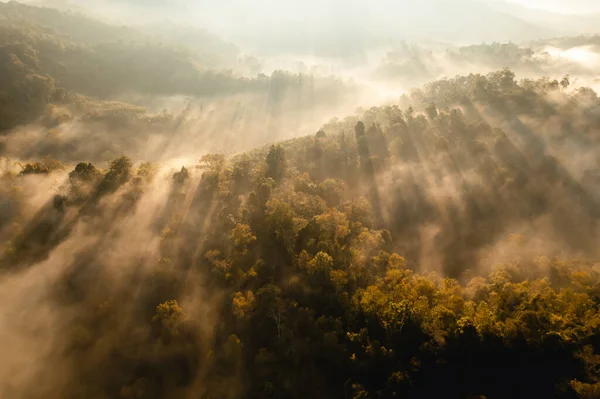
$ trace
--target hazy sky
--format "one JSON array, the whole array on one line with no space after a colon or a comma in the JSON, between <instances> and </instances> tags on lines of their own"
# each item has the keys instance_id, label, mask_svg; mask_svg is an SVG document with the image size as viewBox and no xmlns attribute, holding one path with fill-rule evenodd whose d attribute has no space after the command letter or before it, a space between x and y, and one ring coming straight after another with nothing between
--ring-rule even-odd
<instances>
[{"instance_id":1,"label":"hazy sky","mask_svg":"<svg viewBox=\"0 0 600 399\"><path fill-rule=\"evenodd\" d=\"M304 7L311 0L261 0L257 2L253 2L242 0L126 0L94 0L107 3L120 4L131 4L153 6L168 6L172 8L203 9L211 10L217 8L227 8L233 5L237 6L241 5L246 6L252 5L252 7L264 10L273 9L274 12L279 7ZM484 2L509 2L531 7L566 13L577 13L600 12L600 0L478 0ZM345 3L337 0L323 0L316 2L321 9L334 8L338 8ZM79 3L84 4L88 1L74 0L19 0L24 2L51 3ZM386 0L372 0L363 2L366 6L376 5ZM404 3L411 4L412 0L408 1L404 0L399 0L398 3ZM451 1L449 0L436 0L441 3Z\"/></svg>"},{"instance_id":2,"label":"hazy sky","mask_svg":"<svg viewBox=\"0 0 600 399\"><path fill-rule=\"evenodd\" d=\"M600 12L600 0L506 0L508 1L526 6L544 9L566 13L577 13Z\"/></svg>"},{"instance_id":3,"label":"hazy sky","mask_svg":"<svg viewBox=\"0 0 600 399\"><path fill-rule=\"evenodd\" d=\"M507 1L531 7L566 13L577 13L600 12L600 0L494 0L497 1ZM229 3L239 3L237 4L251 3L245 1L234 1L190 0L125 0L129 2L140 4L167 4L179 6L186 4L198 5L211 8L218 4ZM283 4L287 6L291 5L302 6L306 4L306 1L272 0L260 0L262 1L252 3L256 7L260 8L267 7L277 7ZM335 0L324 0L317 3L323 8L327 8L331 5L335 4L337 8L339 2ZM364 3L368 4L375 4L380 1L376 0ZM437 0L443 2L448 0Z\"/></svg>"}]
</instances>

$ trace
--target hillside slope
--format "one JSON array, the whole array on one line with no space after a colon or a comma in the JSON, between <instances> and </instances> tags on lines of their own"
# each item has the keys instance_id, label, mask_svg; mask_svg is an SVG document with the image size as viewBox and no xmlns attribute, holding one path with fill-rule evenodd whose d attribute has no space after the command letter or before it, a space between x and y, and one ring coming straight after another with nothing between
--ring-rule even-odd
<instances>
[{"instance_id":1,"label":"hillside slope","mask_svg":"<svg viewBox=\"0 0 600 399\"><path fill-rule=\"evenodd\" d=\"M104 171L85 161L71 168L48 160L25 165L20 173L4 173L0 194L2 201L1 259L3 305L12 310L0 313L9 373L0 368L0 387L7 396L17 391L27 396L185 398L190 396L241 398L336 398L529 397L586 398L599 387L600 275L597 264L600 187L600 101L589 88L568 92L568 84L546 79L517 83L513 74L506 70L486 76L472 75L432 83L402 100L413 107L384 106L328 124L317 134L262 148L230 159L218 154L204 156L198 164L175 169L117 158ZM18 324L7 319L25 308ZM22 345L33 334L36 345ZM46 190L56 178L60 182L54 190ZM51 361L54 378L46 378ZM22 359L31 359L24 370Z\"/></svg>"},{"instance_id":2,"label":"hillside slope","mask_svg":"<svg viewBox=\"0 0 600 399\"><path fill-rule=\"evenodd\" d=\"M0 67L4 83L0 88L0 129L6 131L20 125L39 121L48 111L48 105L68 110L60 115L84 116L92 113L94 119L111 119L113 115L118 115L117 121L152 119L162 109L144 112L133 106L113 102L133 102L143 107L154 101L185 103L181 98L189 97L192 102L203 104L230 98L235 106L248 103L259 110L253 111L268 121L283 118L299 120L312 113L320 114L319 107L338 107L353 89L334 77L318 77L274 71L270 76L260 75L249 78L237 74L231 70L215 67L213 53L229 52L227 45L194 29L173 25L162 26L170 36L180 41L195 42L194 48L162 41L160 33L150 36L137 29L106 24L81 15L11 2L0 4ZM63 119L50 115L51 128ZM187 109L182 105L169 113L176 114ZM200 32L200 39L187 33ZM95 107L96 102L113 101ZM213 50L201 54L201 48ZM234 115L230 125L237 121Z\"/></svg>"}]
</instances>

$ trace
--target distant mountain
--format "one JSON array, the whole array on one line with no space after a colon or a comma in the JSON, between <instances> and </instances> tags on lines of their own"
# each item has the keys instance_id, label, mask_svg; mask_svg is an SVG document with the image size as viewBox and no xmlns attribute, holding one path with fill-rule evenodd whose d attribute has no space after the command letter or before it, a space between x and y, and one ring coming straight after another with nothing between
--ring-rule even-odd
<instances>
[{"instance_id":1,"label":"distant mountain","mask_svg":"<svg viewBox=\"0 0 600 399\"><path fill-rule=\"evenodd\" d=\"M229 36L237 43L257 48L266 52L302 52L327 54L334 50L345 53L359 52L379 43L392 39L451 41L465 43L492 41L526 40L556 36L557 32L552 28L538 25L493 8L476 0L384 0L369 2L362 0L331 0L327 2L316 0L306 0L299 4L293 0L265 1L258 4L240 0L223 0L216 6L207 5L201 12L212 16L213 30Z\"/></svg>"},{"instance_id":2,"label":"distant mountain","mask_svg":"<svg viewBox=\"0 0 600 399\"><path fill-rule=\"evenodd\" d=\"M38 28L43 27L51 34L58 38L65 40L73 40L80 44L94 44L112 42L130 43L163 42L167 44L184 47L191 50L202 60L203 66L212 67L221 67L230 66L235 60L240 51L236 46L201 28L165 21L158 23L142 23L138 20L132 20L126 25L121 25L106 23L92 17L93 13L86 9L65 0L49 0L44 2L47 6L42 7L32 6L12 1L7 3L0 2L0 25L11 25L26 26ZM59 8L49 8L50 4L60 6Z\"/></svg>"},{"instance_id":3,"label":"distant mountain","mask_svg":"<svg viewBox=\"0 0 600 399\"><path fill-rule=\"evenodd\" d=\"M322 56L349 57L363 54L368 50L391 40L448 41L462 44L532 40L552 37L563 34L550 24L538 24L477 0L381 0L377 1L357 0L263 0L259 2L249 2L245 0L221 0L217 2L205 0L180 0L176 1L154 0L150 2L104 0L46 0L84 7L99 15L103 15L125 24L154 22L155 26L159 26L167 19L193 26L201 26L250 50L265 56L298 53Z\"/></svg>"},{"instance_id":4,"label":"distant mountain","mask_svg":"<svg viewBox=\"0 0 600 399\"><path fill-rule=\"evenodd\" d=\"M140 25L138 29L152 38L186 47L206 58L213 58L205 60L213 66L229 66L235 62L236 58L240 53L240 49L235 45L226 41L204 29L194 26L181 24L171 21L163 21L159 22Z\"/></svg>"},{"instance_id":5,"label":"distant mountain","mask_svg":"<svg viewBox=\"0 0 600 399\"><path fill-rule=\"evenodd\" d=\"M490 42L495 41L505 42L548 37L555 35L556 31L550 26L542 26L525 20L517 16L496 9L486 4L476 0L422 0L418 2L400 1L396 7L394 0L384 0L373 5L371 16L371 23L374 29L382 29L381 20L385 25L384 29L388 30L393 34L411 38L434 39L466 43Z\"/></svg>"},{"instance_id":6,"label":"distant mountain","mask_svg":"<svg viewBox=\"0 0 600 399\"><path fill-rule=\"evenodd\" d=\"M591 34L600 33L600 14L565 14L528 7L500 0L489 0L488 4L490 8L500 12L506 13L521 19L540 26L551 27L562 35L568 35Z\"/></svg>"}]
</instances>

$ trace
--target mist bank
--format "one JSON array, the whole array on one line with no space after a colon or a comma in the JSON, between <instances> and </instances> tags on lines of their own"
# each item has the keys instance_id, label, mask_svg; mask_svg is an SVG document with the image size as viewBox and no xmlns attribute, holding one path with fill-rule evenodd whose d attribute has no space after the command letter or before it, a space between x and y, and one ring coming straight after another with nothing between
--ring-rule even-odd
<instances>
[{"instance_id":1,"label":"mist bank","mask_svg":"<svg viewBox=\"0 0 600 399\"><path fill-rule=\"evenodd\" d=\"M83 112L64 107L49 106L41 119L43 123L30 123L13 128L0 138L0 145L5 156L24 161L49 157L65 162L75 162L83 160L106 162L124 153L136 160L163 162L171 158L197 158L203 154L214 152L233 154L275 141L313 133L316 126L325 122L335 115L343 115L353 111L360 103L358 99L365 91L339 86L341 92L321 91L334 88L330 85L320 88L318 83L298 91L291 89L269 94L251 93L225 96L221 98L157 97L150 98L131 95L139 102L147 105L142 107L117 102L95 103Z\"/></svg>"},{"instance_id":2,"label":"mist bank","mask_svg":"<svg viewBox=\"0 0 600 399\"><path fill-rule=\"evenodd\" d=\"M290 53L271 58L245 53L204 31L174 23L163 25L152 34L134 26L117 26L78 14L11 3L2 6L2 71L5 93L0 121L4 134L0 142L6 155L26 162L48 156L66 162L85 160L105 162L125 153L137 160L163 161L169 158L196 157L209 152L234 153L273 141L310 133L329 119L351 113L355 108L395 101L414 87L468 70L482 74L508 66L521 76L534 79L540 76L568 77L573 84L595 87L596 36L555 39L522 45L496 43L457 47L438 43L418 44L401 43L372 47L360 57L341 58L332 53L324 57Z\"/></svg>"}]
</instances>

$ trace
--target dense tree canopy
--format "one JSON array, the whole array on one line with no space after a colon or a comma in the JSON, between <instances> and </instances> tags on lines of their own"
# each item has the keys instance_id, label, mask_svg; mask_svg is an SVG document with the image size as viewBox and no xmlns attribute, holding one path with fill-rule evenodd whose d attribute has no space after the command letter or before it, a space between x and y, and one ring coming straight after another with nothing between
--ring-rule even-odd
<instances>
[{"instance_id":1,"label":"dense tree canopy","mask_svg":"<svg viewBox=\"0 0 600 399\"><path fill-rule=\"evenodd\" d=\"M599 180L598 159L581 169L565 149L587 148L597 156L599 104L595 93L587 88L568 93L558 80L516 81L513 72L504 70L485 76L473 75L435 82L402 99L412 107L389 106L367 109L362 115L329 122L315 135L286 141L231 158L216 154L203 156L197 167L173 171L166 181L153 165L132 163L127 157L116 158L104 171L87 162L76 165L57 195L31 219L24 192L35 179L49 179L65 168L49 160L24 165L21 174L4 174L2 188L2 237L6 243L2 251L3 273L12 274L52 261L62 246L76 246L48 299L57 309L70 308L73 316L62 329L67 346L54 347L49 355L66 361L60 365L70 378L54 385L15 386L33 397L61 392L62 397L177 398L190 393L205 398L336 398L527 397L596 398L600 380L600 270L596 264ZM168 194L156 194L156 184L169 187ZM128 248L123 253L113 252L121 243Z\"/></svg>"}]
</instances>

